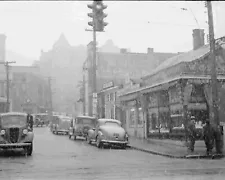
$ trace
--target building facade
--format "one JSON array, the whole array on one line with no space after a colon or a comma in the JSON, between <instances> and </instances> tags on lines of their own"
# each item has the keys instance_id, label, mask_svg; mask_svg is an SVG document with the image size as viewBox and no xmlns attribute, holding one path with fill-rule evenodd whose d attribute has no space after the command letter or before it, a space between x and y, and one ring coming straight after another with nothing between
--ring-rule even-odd
<instances>
[{"instance_id":1,"label":"building facade","mask_svg":"<svg viewBox=\"0 0 225 180\"><path fill-rule=\"evenodd\" d=\"M172 134L177 130L185 128L192 115L196 118L197 124L201 125L208 118L212 115L212 103L210 73L211 75L211 68L210 64L211 60L209 54L209 45L200 46L200 47L195 44L205 44L195 42L196 40L201 40L205 38L196 38L196 34L193 34L194 49L186 53L183 53L177 56L170 58L159 66L149 75L142 78L144 85L137 90L128 92L120 96L120 98L125 107L134 107L136 114L140 114L140 110L143 111L144 127L143 125L144 137L153 137L162 134ZM224 87L225 77L225 59L223 47L218 46L216 59L217 65L219 96L220 121L224 121L225 114L224 113L225 108L224 103L224 93L225 91ZM127 116L128 124L138 124L140 117L136 115L134 120L130 120L129 115ZM137 136L137 126L135 126L134 131L131 135ZM194 33L199 32L194 29ZM205 33L197 33L201 35Z\"/></svg>"},{"instance_id":2,"label":"building facade","mask_svg":"<svg viewBox=\"0 0 225 180\"><path fill-rule=\"evenodd\" d=\"M46 79L45 79L40 75L38 67L26 66L12 66L11 69L12 78L12 82L10 88L10 99L12 99L12 111L20 112L37 113L42 113L48 111L49 105L49 87Z\"/></svg>"},{"instance_id":3,"label":"building facade","mask_svg":"<svg viewBox=\"0 0 225 180\"><path fill-rule=\"evenodd\" d=\"M103 84L107 83L111 81L115 82L116 80L120 84L124 84L126 77L132 78L136 78L141 77L148 74L157 66L168 58L177 54L173 53L160 53L154 52L153 48L148 48L146 53L135 53L129 52L125 49L121 49L121 53L115 53L97 52L97 91L98 93L102 90ZM88 109L88 115L92 115L94 110L93 105L93 65L93 44L92 42L88 44L87 49L86 69L86 73L85 82L87 83L85 91L86 91L85 102L89 105L84 109Z\"/></svg>"}]
</instances>

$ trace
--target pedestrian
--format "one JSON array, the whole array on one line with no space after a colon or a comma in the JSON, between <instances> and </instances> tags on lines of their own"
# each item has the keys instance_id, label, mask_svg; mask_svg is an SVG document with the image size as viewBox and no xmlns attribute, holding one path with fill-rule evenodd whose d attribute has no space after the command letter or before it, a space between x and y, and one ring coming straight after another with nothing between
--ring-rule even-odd
<instances>
[{"instance_id":1,"label":"pedestrian","mask_svg":"<svg viewBox=\"0 0 225 180\"><path fill-rule=\"evenodd\" d=\"M205 142L206 147L207 151L206 149L206 154L209 155L211 154L214 146L215 134L215 133L214 129L209 120L208 118L206 121L205 127L204 125L203 130L203 138Z\"/></svg>"},{"instance_id":2,"label":"pedestrian","mask_svg":"<svg viewBox=\"0 0 225 180\"><path fill-rule=\"evenodd\" d=\"M194 148L196 139L196 132L195 121L195 117L193 116L191 116L191 120L188 124L187 129L187 133L188 143L189 141L188 149L192 152L194 152Z\"/></svg>"}]
</instances>

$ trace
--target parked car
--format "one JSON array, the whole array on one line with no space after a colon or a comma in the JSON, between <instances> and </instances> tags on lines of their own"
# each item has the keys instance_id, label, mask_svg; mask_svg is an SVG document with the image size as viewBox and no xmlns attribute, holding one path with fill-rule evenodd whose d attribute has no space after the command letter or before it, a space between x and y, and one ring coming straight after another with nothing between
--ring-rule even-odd
<instances>
[{"instance_id":1,"label":"parked car","mask_svg":"<svg viewBox=\"0 0 225 180\"><path fill-rule=\"evenodd\" d=\"M123 147L121 148L126 148L127 144L129 143L128 139L128 135L124 129L123 127L122 129L121 123L119 120L111 119L98 119L97 122L97 124L95 128L89 129L87 138L87 142L90 144L95 141L98 148L105 146L103 145L109 145L109 146L113 145Z\"/></svg>"},{"instance_id":2,"label":"parked car","mask_svg":"<svg viewBox=\"0 0 225 180\"><path fill-rule=\"evenodd\" d=\"M44 124L47 125L49 124L48 117L47 113L38 113L40 114L35 114L35 124L37 127L40 126L42 127Z\"/></svg>"},{"instance_id":3,"label":"parked car","mask_svg":"<svg viewBox=\"0 0 225 180\"><path fill-rule=\"evenodd\" d=\"M31 155L33 150L33 140L34 136L33 129L33 116L23 113L10 112L8 113L4 113L0 115L0 148L4 149L8 149L23 148L27 153L27 155Z\"/></svg>"},{"instance_id":4,"label":"parked car","mask_svg":"<svg viewBox=\"0 0 225 180\"><path fill-rule=\"evenodd\" d=\"M53 124L53 133L57 134L60 133L68 134L69 132L70 125L71 121L71 118L66 116L57 116L56 119L55 124Z\"/></svg>"},{"instance_id":5,"label":"parked car","mask_svg":"<svg viewBox=\"0 0 225 180\"><path fill-rule=\"evenodd\" d=\"M69 138L74 137L74 139L75 141L78 136L80 137L84 137L86 140L86 138L88 131L90 128L94 128L96 124L96 119L95 117L85 116L77 116L76 118L71 121L71 125L69 129Z\"/></svg>"}]
</instances>

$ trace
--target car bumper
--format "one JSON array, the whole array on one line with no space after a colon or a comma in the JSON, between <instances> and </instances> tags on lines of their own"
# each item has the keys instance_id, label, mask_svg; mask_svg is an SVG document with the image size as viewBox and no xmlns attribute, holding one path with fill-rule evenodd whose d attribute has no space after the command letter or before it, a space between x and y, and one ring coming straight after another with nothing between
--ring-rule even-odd
<instances>
[{"instance_id":1,"label":"car bumper","mask_svg":"<svg viewBox=\"0 0 225 180\"><path fill-rule=\"evenodd\" d=\"M61 130L57 130L57 132L64 132L68 133L69 131L70 130L65 130L59 129Z\"/></svg>"},{"instance_id":2,"label":"car bumper","mask_svg":"<svg viewBox=\"0 0 225 180\"><path fill-rule=\"evenodd\" d=\"M122 145L126 145L130 143L127 141L123 141L109 140L102 140L100 141L104 144L109 144Z\"/></svg>"},{"instance_id":3,"label":"car bumper","mask_svg":"<svg viewBox=\"0 0 225 180\"><path fill-rule=\"evenodd\" d=\"M20 148L25 147L31 145L31 143L9 143L7 144L0 144L0 148Z\"/></svg>"}]
</instances>

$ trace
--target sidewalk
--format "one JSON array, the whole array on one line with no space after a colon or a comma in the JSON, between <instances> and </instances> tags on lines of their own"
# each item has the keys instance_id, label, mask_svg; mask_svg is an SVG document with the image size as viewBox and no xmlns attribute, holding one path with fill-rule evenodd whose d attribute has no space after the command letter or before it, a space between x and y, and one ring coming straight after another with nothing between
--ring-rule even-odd
<instances>
[{"instance_id":1,"label":"sidewalk","mask_svg":"<svg viewBox=\"0 0 225 180\"><path fill-rule=\"evenodd\" d=\"M188 152L187 147L186 147L184 142L180 141L170 140L150 139L140 139L132 137L131 136L129 140L130 142L129 147L133 149L139 150L145 152L153 154L158 155L164 156L172 158L183 158L187 159L192 158L209 158L224 157L220 155L209 156L206 156L206 148L204 142L205 141L196 141L195 145L195 149L194 153ZM215 149L213 150L214 154L215 154Z\"/></svg>"}]
</instances>

